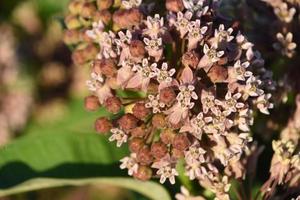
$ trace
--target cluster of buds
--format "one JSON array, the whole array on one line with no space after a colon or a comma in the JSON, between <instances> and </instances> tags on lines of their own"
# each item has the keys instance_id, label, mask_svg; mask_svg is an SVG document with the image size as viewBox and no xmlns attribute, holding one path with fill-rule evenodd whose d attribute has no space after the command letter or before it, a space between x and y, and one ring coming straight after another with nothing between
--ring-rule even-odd
<instances>
[{"instance_id":1,"label":"cluster of buds","mask_svg":"<svg viewBox=\"0 0 300 200\"><path fill-rule=\"evenodd\" d=\"M73 60L76 65L83 65L88 63L92 61L97 54L99 50L99 46L93 43L93 42L86 34L86 30L96 21L100 21L106 25L110 23L112 16L109 10L113 3L113 0L99 0L95 1L81 0L75 0L71 1L68 7L69 12L65 19L65 24L67 29L64 35L64 42L68 45L73 47L74 49L72 56Z\"/></svg>"},{"instance_id":2,"label":"cluster of buds","mask_svg":"<svg viewBox=\"0 0 300 200\"><path fill-rule=\"evenodd\" d=\"M275 194L275 190L277 185L287 185L291 188L299 188L299 184L300 178L299 179L300 169L300 152L296 151L297 145L293 141L289 141L282 139L283 140L273 141L272 145L274 151L274 155L272 159L270 171L271 174L269 179L262 188L263 193L267 198Z\"/></svg>"},{"instance_id":3,"label":"cluster of buds","mask_svg":"<svg viewBox=\"0 0 300 200\"><path fill-rule=\"evenodd\" d=\"M262 191L267 199L272 196L276 196L276 186L279 185L288 186L285 188L298 188L299 191L300 183L300 177L299 179L300 171L300 154L299 150L300 134L300 98L299 94L296 98L297 107L296 111L293 116L290 120L287 126L281 133L280 140L276 141L273 141L272 145L273 147L274 153L271 164L270 171L270 177L267 182L262 186ZM284 192L284 194L287 195L289 191Z\"/></svg>"},{"instance_id":4,"label":"cluster of buds","mask_svg":"<svg viewBox=\"0 0 300 200\"><path fill-rule=\"evenodd\" d=\"M161 184L168 180L171 184L175 184L175 177L179 175L175 167L183 160L186 174L191 180L198 180L200 184L214 192L217 199L229 199L230 178L243 178L245 173L244 166L239 162L249 151L248 145L252 138L249 132L253 121L253 109L268 114L273 105L270 101L271 96L270 92L274 89L271 73L264 68L264 61L260 54L240 31L233 27L220 23L225 20L217 14L219 2L215 0L168 0L158 3L164 3L158 14L151 15L154 5L135 0L122 0L117 9L110 9L114 4L109 0L101 0L96 2L88 1L88 5L94 8L93 14L83 17L92 21L88 27L72 29L72 31L82 32L91 46L96 47L97 51L92 60L91 78L87 82L88 88L93 93L84 100L87 110L96 111L101 105L115 117L101 117L95 121L96 132L109 134L109 141L116 142L118 148L128 141L131 154L121 160L121 169L128 169L128 174L140 180L147 180L153 177L159 177ZM97 12L102 12L104 7L111 17L110 24L102 18L95 18ZM71 5L78 4L87 4L80 1L72 1ZM74 17L74 9L70 9Z\"/></svg>"},{"instance_id":5,"label":"cluster of buds","mask_svg":"<svg viewBox=\"0 0 300 200\"><path fill-rule=\"evenodd\" d=\"M291 58L295 53L295 52L297 45L293 40L293 26L295 26L295 30L297 30L298 25L300 21L300 16L299 12L300 8L300 1L296 0L262 0L272 7L278 21L278 25L281 30L276 34L276 36L277 42L273 44L273 47L283 55L288 57Z\"/></svg>"}]
</instances>

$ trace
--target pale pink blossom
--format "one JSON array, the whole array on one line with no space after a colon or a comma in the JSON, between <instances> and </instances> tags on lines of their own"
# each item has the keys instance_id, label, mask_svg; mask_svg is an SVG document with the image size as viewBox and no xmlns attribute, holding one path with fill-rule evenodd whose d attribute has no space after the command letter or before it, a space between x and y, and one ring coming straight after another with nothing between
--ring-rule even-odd
<instances>
[{"instance_id":1,"label":"pale pink blossom","mask_svg":"<svg viewBox=\"0 0 300 200\"><path fill-rule=\"evenodd\" d=\"M201 59L198 65L198 68L203 68L207 73L208 71L214 63L218 62L223 55L224 55L224 51L218 51L216 47L214 46L209 47L207 44L204 44L203 51L204 55L205 54Z\"/></svg>"},{"instance_id":2,"label":"pale pink blossom","mask_svg":"<svg viewBox=\"0 0 300 200\"><path fill-rule=\"evenodd\" d=\"M151 95L148 95L149 103L148 101L145 105L146 108L152 108L154 114L155 113L160 113L162 109L163 109L167 106L164 103L160 102L160 100L159 95L155 96Z\"/></svg>"},{"instance_id":3,"label":"pale pink blossom","mask_svg":"<svg viewBox=\"0 0 300 200\"><path fill-rule=\"evenodd\" d=\"M154 57L156 61L159 61L161 58L163 53L162 42L162 38L156 37L158 38L154 38L148 39L149 38L144 38L144 42L146 45L145 49L146 49L149 55L149 56Z\"/></svg>"},{"instance_id":4,"label":"pale pink blossom","mask_svg":"<svg viewBox=\"0 0 300 200\"><path fill-rule=\"evenodd\" d=\"M120 168L123 169L128 169L128 175L132 176L135 173L137 173L139 167L138 163L136 159L136 155L137 154L134 153L130 154L130 156L125 157L120 160L121 163Z\"/></svg>"},{"instance_id":5,"label":"pale pink blossom","mask_svg":"<svg viewBox=\"0 0 300 200\"><path fill-rule=\"evenodd\" d=\"M191 12L187 11L187 13L186 11L184 15L182 12L178 12L177 15L177 21L175 22L175 26L179 32L180 33L180 37L183 38L184 38L184 37L188 32L188 27L193 14Z\"/></svg>"},{"instance_id":6,"label":"pale pink blossom","mask_svg":"<svg viewBox=\"0 0 300 200\"><path fill-rule=\"evenodd\" d=\"M157 65L156 63L150 64L148 61L148 59L143 59L142 64L142 66L139 64L134 65L132 69L135 73L133 76L128 82L126 86L126 88L136 89L139 88L143 90L141 91L147 91L148 88L147 88L150 82L150 79L156 76L155 71Z\"/></svg>"},{"instance_id":7,"label":"pale pink blossom","mask_svg":"<svg viewBox=\"0 0 300 200\"><path fill-rule=\"evenodd\" d=\"M123 143L126 143L128 139L128 137L126 133L122 130L118 128L115 128L111 129L111 131L112 135L109 137L109 141L116 141L117 143L117 147L121 147Z\"/></svg>"},{"instance_id":8,"label":"pale pink blossom","mask_svg":"<svg viewBox=\"0 0 300 200\"><path fill-rule=\"evenodd\" d=\"M143 30L143 34L149 36L151 38L158 38L164 34L166 30L165 26L164 25L164 18L159 15L160 14L155 14L155 16L154 17L148 16L146 21L145 22L145 26L146 24L147 28Z\"/></svg>"},{"instance_id":9,"label":"pale pink blossom","mask_svg":"<svg viewBox=\"0 0 300 200\"><path fill-rule=\"evenodd\" d=\"M200 26L201 24L200 20L195 20L197 21L192 21L188 26L189 33L188 34L188 49L189 51L196 48L199 43L200 42L201 42L203 38L205 33L207 32L208 28L207 26L203 26L203 27Z\"/></svg>"},{"instance_id":10,"label":"pale pink blossom","mask_svg":"<svg viewBox=\"0 0 300 200\"><path fill-rule=\"evenodd\" d=\"M241 61L239 60L237 60L234 65L234 66L229 68L229 81L232 82L237 81L235 80L245 81L247 77L248 78L251 77L253 73L249 71L247 71L248 66L249 68L250 63L248 61L241 63Z\"/></svg>"},{"instance_id":11,"label":"pale pink blossom","mask_svg":"<svg viewBox=\"0 0 300 200\"><path fill-rule=\"evenodd\" d=\"M172 162L168 159L170 158L165 158L167 159L162 159L159 161L155 162L152 164L152 168L158 169L156 173L160 178L160 183L164 184L163 183L168 179L169 180L171 184L175 184L175 177L179 175L175 167L176 166L172 166Z\"/></svg>"},{"instance_id":12,"label":"pale pink blossom","mask_svg":"<svg viewBox=\"0 0 300 200\"><path fill-rule=\"evenodd\" d=\"M176 85L172 77L175 73L176 72L175 68L172 68L168 70L168 64L164 62L159 70L159 68L157 68L154 70L156 74L157 78L157 80L159 83L159 90L160 90L173 85Z\"/></svg>"},{"instance_id":13,"label":"pale pink blossom","mask_svg":"<svg viewBox=\"0 0 300 200\"><path fill-rule=\"evenodd\" d=\"M270 114L268 109L272 109L274 106L273 104L269 102L270 99L272 95L270 94L264 94L260 96L259 96L256 101L255 104L256 102L257 107L260 111L261 112L268 115L269 114Z\"/></svg>"}]
</instances>

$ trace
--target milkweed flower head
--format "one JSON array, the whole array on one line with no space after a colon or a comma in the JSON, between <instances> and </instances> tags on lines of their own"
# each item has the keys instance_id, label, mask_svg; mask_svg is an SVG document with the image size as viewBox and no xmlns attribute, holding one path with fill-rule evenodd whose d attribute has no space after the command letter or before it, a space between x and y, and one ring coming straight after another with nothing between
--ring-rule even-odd
<instances>
[{"instance_id":1,"label":"milkweed flower head","mask_svg":"<svg viewBox=\"0 0 300 200\"><path fill-rule=\"evenodd\" d=\"M88 57L83 58L79 57L79 64L89 63L91 67L91 79L86 82L93 96L86 99L86 105L90 100L92 105L103 106L116 117L97 119L95 127L98 132L110 134L109 140L116 143L118 147L128 142L131 155L121 160L121 169L127 168L129 174L139 179L146 180L157 176L162 184L167 181L174 184L178 175L176 166L183 159L187 176L192 180L198 180L201 185L213 191L216 195L216 199L229 199L228 193L230 186L229 180L233 177L240 178L244 176L244 166L237 164L249 151L248 144L253 140L249 133L253 120L253 109L268 114L273 105L270 101L273 83L267 74L261 54L254 49L254 45L238 30L218 15L219 0L167 0L163 9L151 9L157 6L149 1L121 1L121 4L112 4L109 0L93 2L72 1L85 5L90 3L94 14L83 18L89 22L76 26L69 25L68 34L81 31L83 40L75 45L76 52L85 48L90 48ZM105 11L110 18L107 22L105 17L94 17ZM74 11L70 16L77 16L83 13ZM105 4L104 9L98 3ZM240 170L239 176L234 171ZM94 103L96 97L100 102ZM117 9L110 9L113 5ZM78 56L73 54L76 60Z\"/></svg>"}]
</instances>

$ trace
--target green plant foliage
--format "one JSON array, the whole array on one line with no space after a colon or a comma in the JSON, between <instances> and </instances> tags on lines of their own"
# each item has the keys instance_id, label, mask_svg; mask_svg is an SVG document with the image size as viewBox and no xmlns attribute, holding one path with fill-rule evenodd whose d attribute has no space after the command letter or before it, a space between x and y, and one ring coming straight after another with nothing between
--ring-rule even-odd
<instances>
[{"instance_id":1,"label":"green plant foliage","mask_svg":"<svg viewBox=\"0 0 300 200\"><path fill-rule=\"evenodd\" d=\"M74 100L69 106L59 120L54 120L47 123L33 123L28 129L26 135L14 141L1 149L0 154L0 196L2 196L52 187L56 187L69 185L104 184L118 186L136 191L152 199L170 199L165 189L160 185L153 182L146 183L142 183L126 177L126 171L119 169L119 159L128 154L126 148L116 148L114 143L108 142L106 137L95 133L91 124L92 121L101 116L114 117L103 108L92 114L88 113L83 109L82 102Z\"/></svg>"},{"instance_id":2,"label":"green plant foliage","mask_svg":"<svg viewBox=\"0 0 300 200\"><path fill-rule=\"evenodd\" d=\"M33 179L25 182L21 184L6 190L0 190L0 197L2 196L35 190L64 186L68 185L69 186L78 186L98 184L103 184L112 186L116 186L128 189L133 190L144 195L144 196L149 198L153 200L171 200L170 196L164 188L157 183L149 181L150 182L142 182L135 180L131 178L98 178L76 179L57 179L41 178Z\"/></svg>"}]
</instances>

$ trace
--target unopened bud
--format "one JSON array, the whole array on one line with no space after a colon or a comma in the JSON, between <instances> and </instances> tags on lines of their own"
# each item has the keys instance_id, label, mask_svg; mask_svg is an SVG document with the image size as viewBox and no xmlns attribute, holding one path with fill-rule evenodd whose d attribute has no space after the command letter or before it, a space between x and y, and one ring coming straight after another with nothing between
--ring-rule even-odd
<instances>
[{"instance_id":1,"label":"unopened bud","mask_svg":"<svg viewBox=\"0 0 300 200\"><path fill-rule=\"evenodd\" d=\"M105 108L110 112L114 114L118 113L121 109L122 105L121 100L117 97L113 97L115 96L107 98L105 102L104 103Z\"/></svg>"},{"instance_id":2,"label":"unopened bud","mask_svg":"<svg viewBox=\"0 0 300 200\"><path fill-rule=\"evenodd\" d=\"M93 20L98 22L100 20L105 24L107 25L112 19L112 14L107 10L100 10L102 11L97 11L93 17Z\"/></svg>"},{"instance_id":3,"label":"unopened bud","mask_svg":"<svg viewBox=\"0 0 300 200\"><path fill-rule=\"evenodd\" d=\"M162 131L160 135L161 141L166 144L169 145L167 144L172 144L173 140L174 139L176 134L175 133L172 129L166 129Z\"/></svg>"},{"instance_id":4,"label":"unopened bud","mask_svg":"<svg viewBox=\"0 0 300 200\"><path fill-rule=\"evenodd\" d=\"M151 153L154 158L159 159L163 158L166 154L168 150L165 144L161 142L155 142L157 143L153 143L151 146Z\"/></svg>"},{"instance_id":5,"label":"unopened bud","mask_svg":"<svg viewBox=\"0 0 300 200\"><path fill-rule=\"evenodd\" d=\"M66 30L64 33L64 42L68 45L76 44L80 42L80 32L77 30L73 29L71 30Z\"/></svg>"},{"instance_id":6,"label":"unopened bud","mask_svg":"<svg viewBox=\"0 0 300 200\"><path fill-rule=\"evenodd\" d=\"M195 69L196 69L199 63L199 56L196 52L192 51L188 52L186 52L182 57L182 64L186 67L191 67Z\"/></svg>"},{"instance_id":7,"label":"unopened bud","mask_svg":"<svg viewBox=\"0 0 300 200\"><path fill-rule=\"evenodd\" d=\"M141 148L144 147L144 140L141 138L134 138L132 139L131 139L129 143L129 147L130 151L134 153L138 153Z\"/></svg>"},{"instance_id":8,"label":"unopened bud","mask_svg":"<svg viewBox=\"0 0 300 200\"><path fill-rule=\"evenodd\" d=\"M96 111L100 106L99 100L98 97L97 97L93 95L86 97L84 103L86 110L91 111Z\"/></svg>"},{"instance_id":9,"label":"unopened bud","mask_svg":"<svg viewBox=\"0 0 300 200\"><path fill-rule=\"evenodd\" d=\"M166 0L166 6L167 10L171 11L172 12L178 12L183 10L184 8L184 6L182 0Z\"/></svg>"},{"instance_id":10,"label":"unopened bud","mask_svg":"<svg viewBox=\"0 0 300 200\"><path fill-rule=\"evenodd\" d=\"M69 9L70 13L75 15L79 14L82 8L83 2L79 1L71 1L68 6L68 11Z\"/></svg>"},{"instance_id":11,"label":"unopened bud","mask_svg":"<svg viewBox=\"0 0 300 200\"><path fill-rule=\"evenodd\" d=\"M104 10L108 9L112 6L113 2L113 0L97 0L97 6L99 10Z\"/></svg>"},{"instance_id":12,"label":"unopened bud","mask_svg":"<svg viewBox=\"0 0 300 200\"><path fill-rule=\"evenodd\" d=\"M142 148L139 152L138 151L137 158L138 162L142 165L149 165L153 162L153 158L151 154L150 149L147 147Z\"/></svg>"},{"instance_id":13,"label":"unopened bud","mask_svg":"<svg viewBox=\"0 0 300 200\"><path fill-rule=\"evenodd\" d=\"M150 110L149 108L146 108L144 103L136 103L133 108L132 111L133 111L133 115L139 119L143 120L144 119L149 115L151 111Z\"/></svg>"},{"instance_id":14,"label":"unopened bud","mask_svg":"<svg viewBox=\"0 0 300 200\"><path fill-rule=\"evenodd\" d=\"M72 53L72 59L76 66L77 65L83 65L86 61L82 50L80 49L76 50Z\"/></svg>"},{"instance_id":15,"label":"unopened bud","mask_svg":"<svg viewBox=\"0 0 300 200\"><path fill-rule=\"evenodd\" d=\"M173 104L173 103L176 99L176 95L174 89L171 87L167 87L169 88L165 88L161 90L160 91L159 97L161 102L167 104L165 105L169 105Z\"/></svg>"},{"instance_id":16,"label":"unopened bud","mask_svg":"<svg viewBox=\"0 0 300 200\"><path fill-rule=\"evenodd\" d=\"M87 18L92 18L94 15L96 11L97 10L95 5L91 2L85 2L82 7L80 14L82 17Z\"/></svg>"},{"instance_id":17,"label":"unopened bud","mask_svg":"<svg viewBox=\"0 0 300 200\"><path fill-rule=\"evenodd\" d=\"M81 23L77 16L71 15L70 15L66 17L65 20L65 25L66 25L68 29L75 29L80 28L82 24Z\"/></svg>"},{"instance_id":18,"label":"unopened bud","mask_svg":"<svg viewBox=\"0 0 300 200\"><path fill-rule=\"evenodd\" d=\"M118 122L120 127L124 130L130 130L137 127L138 119L133 115L129 113L128 113L124 115L118 120Z\"/></svg>"},{"instance_id":19,"label":"unopened bud","mask_svg":"<svg viewBox=\"0 0 300 200\"><path fill-rule=\"evenodd\" d=\"M224 67L217 65L215 65L209 70L208 75L208 76L213 83L224 82L228 77L228 69Z\"/></svg>"},{"instance_id":20,"label":"unopened bud","mask_svg":"<svg viewBox=\"0 0 300 200\"><path fill-rule=\"evenodd\" d=\"M138 9L132 9L128 10L120 10L116 11L113 15L113 21L117 27L121 29L130 28L133 26L140 24L140 23L142 19L142 15Z\"/></svg>"},{"instance_id":21,"label":"unopened bud","mask_svg":"<svg viewBox=\"0 0 300 200\"><path fill-rule=\"evenodd\" d=\"M176 134L174 138L172 143L173 147L181 151L183 151L188 148L190 144L189 140L187 136L183 134Z\"/></svg>"},{"instance_id":22,"label":"unopened bud","mask_svg":"<svg viewBox=\"0 0 300 200\"><path fill-rule=\"evenodd\" d=\"M116 64L115 63L113 59L102 59L100 60L96 60L94 63L93 68L94 72L103 74L104 75L108 77L113 77L117 72Z\"/></svg>"},{"instance_id":23,"label":"unopened bud","mask_svg":"<svg viewBox=\"0 0 300 200\"><path fill-rule=\"evenodd\" d=\"M95 130L99 133L105 134L106 133L110 131L112 127L112 123L106 118L104 117L100 117L102 118L98 118L95 122Z\"/></svg>"},{"instance_id":24,"label":"unopened bud","mask_svg":"<svg viewBox=\"0 0 300 200\"><path fill-rule=\"evenodd\" d=\"M144 57L145 53L146 53L145 48L145 46L143 42L139 40L134 40L132 41L131 42L129 47L130 51L130 52L133 57Z\"/></svg>"},{"instance_id":25,"label":"unopened bud","mask_svg":"<svg viewBox=\"0 0 300 200\"><path fill-rule=\"evenodd\" d=\"M80 46L73 52L72 57L73 60L76 65L82 65L93 59L97 55L98 51L97 47L92 44L86 44L88 45Z\"/></svg>"},{"instance_id":26,"label":"unopened bud","mask_svg":"<svg viewBox=\"0 0 300 200\"><path fill-rule=\"evenodd\" d=\"M165 115L161 114L155 114L152 119L152 124L155 128L159 128L160 129L165 127L166 126L166 122Z\"/></svg>"},{"instance_id":27,"label":"unopened bud","mask_svg":"<svg viewBox=\"0 0 300 200\"><path fill-rule=\"evenodd\" d=\"M137 137L142 138L146 135L146 132L145 127L141 126L142 127L137 127L131 130L131 134L133 137Z\"/></svg>"}]
</instances>

